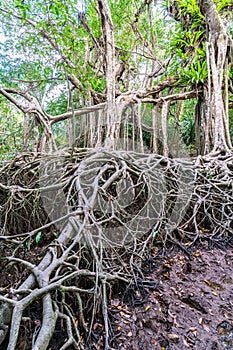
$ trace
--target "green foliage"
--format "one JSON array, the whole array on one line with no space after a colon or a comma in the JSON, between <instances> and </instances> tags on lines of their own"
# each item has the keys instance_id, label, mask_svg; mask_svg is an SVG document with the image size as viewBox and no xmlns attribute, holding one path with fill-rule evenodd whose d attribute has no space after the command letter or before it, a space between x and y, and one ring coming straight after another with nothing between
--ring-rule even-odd
<instances>
[{"instance_id":1,"label":"green foliage","mask_svg":"<svg viewBox=\"0 0 233 350\"><path fill-rule=\"evenodd\" d=\"M188 31L184 32L181 27L176 31L176 32L172 39L171 44L171 49L181 50L177 52L179 52L187 55L189 53L194 52L200 56L204 56L205 50L204 52L204 48L200 49L198 44L201 40L202 39L205 32L205 30L195 31Z\"/></svg>"},{"instance_id":2,"label":"green foliage","mask_svg":"<svg viewBox=\"0 0 233 350\"><path fill-rule=\"evenodd\" d=\"M189 18L190 18L190 24L191 28L189 29L195 29L198 27L203 25L204 21L204 17L201 13L198 4L197 0L175 0L177 1L180 12L180 16L185 16Z\"/></svg>"},{"instance_id":3,"label":"green foliage","mask_svg":"<svg viewBox=\"0 0 233 350\"><path fill-rule=\"evenodd\" d=\"M90 78L89 81L91 86L94 91L99 92L104 92L106 86L106 82L105 78L99 78L95 76L94 78Z\"/></svg>"},{"instance_id":4,"label":"green foliage","mask_svg":"<svg viewBox=\"0 0 233 350\"><path fill-rule=\"evenodd\" d=\"M179 84L183 84L184 86L189 85L193 86L192 85L196 86L200 84L204 84L208 77L208 73L206 60L201 63L200 59L199 61L193 62L186 68L180 68L179 71L180 80Z\"/></svg>"},{"instance_id":5,"label":"green foliage","mask_svg":"<svg viewBox=\"0 0 233 350\"><path fill-rule=\"evenodd\" d=\"M89 1L64 0L42 1L0 0L1 7L8 12L0 12L2 23L0 31L4 33L3 41L0 45L0 79L2 88L12 88L29 92L36 97L48 114L55 115L66 112L70 105L70 96L73 108L77 108L86 103L90 104L90 95L103 95L106 91L105 69L103 56L105 51L97 0ZM180 79L176 87L176 93L180 93L182 88L192 89L206 83L208 75L206 60L205 42L206 38L206 23L196 0L179 0L163 2L163 6L155 6L153 2L141 0L130 1L120 0L109 0L114 28L116 48L116 69L123 64L124 71L129 73L129 89L144 88L144 82L151 73L160 71L152 77L150 82L154 87L159 81L163 81L168 77L178 74ZM9 113L3 99L0 102L0 152L3 158L14 153L20 149L22 134L22 115L13 108ZM193 105L189 108L185 101L181 117L181 129L186 144L192 143L195 137L193 123ZM67 142L67 125L65 121L52 126L59 146ZM72 90L71 95L67 85L67 75L73 75L80 81L83 87L82 91ZM215 0L217 10L228 15L232 5L232 0ZM117 86L117 93L126 92L127 84L123 77ZM143 132L144 143L150 146L150 136L149 132ZM151 109L146 120L146 124L151 126ZM233 78L232 69L229 69L229 78ZM174 120L170 117L169 121L174 127ZM175 19L171 16L172 12L176 12ZM86 24L82 26L81 15ZM232 25L227 29L232 32ZM164 95L169 92L165 89Z\"/></svg>"},{"instance_id":6,"label":"green foliage","mask_svg":"<svg viewBox=\"0 0 233 350\"><path fill-rule=\"evenodd\" d=\"M220 12L224 9L227 9L229 12L230 14L231 12L232 7L233 3L232 5L232 0L222 0L220 1L218 0L213 1L216 3L216 7L219 12Z\"/></svg>"},{"instance_id":7,"label":"green foliage","mask_svg":"<svg viewBox=\"0 0 233 350\"><path fill-rule=\"evenodd\" d=\"M35 238L35 242L38 244L41 239L42 235L42 233L43 232L39 231L36 236Z\"/></svg>"},{"instance_id":8,"label":"green foliage","mask_svg":"<svg viewBox=\"0 0 233 350\"><path fill-rule=\"evenodd\" d=\"M62 121L54 125L53 126L53 132L54 138L58 147L62 146L66 146L68 144L67 129L67 121Z\"/></svg>"},{"instance_id":9,"label":"green foliage","mask_svg":"<svg viewBox=\"0 0 233 350\"><path fill-rule=\"evenodd\" d=\"M173 54L173 58L172 63L168 69L168 72L175 74L178 70L181 77L181 85L189 83L193 84L197 84L200 82L204 82L206 78L206 70L205 59L206 55L204 42L206 29L205 24L205 20L201 12L196 0L177 0L176 3L179 9L177 16L180 20L177 24L172 37L170 45L170 53Z\"/></svg>"},{"instance_id":10,"label":"green foliage","mask_svg":"<svg viewBox=\"0 0 233 350\"><path fill-rule=\"evenodd\" d=\"M15 108L11 106L0 96L0 164L5 160L14 158L19 151L21 150L22 146L23 124L23 119L22 114L18 112Z\"/></svg>"},{"instance_id":11,"label":"green foliage","mask_svg":"<svg viewBox=\"0 0 233 350\"><path fill-rule=\"evenodd\" d=\"M48 114L52 115L56 115L64 113L67 111L67 95L65 91L63 91L62 86L59 89L58 95L57 97L53 95L52 90L50 91L51 95L51 97L49 100L45 109ZM49 92L46 93L49 94Z\"/></svg>"},{"instance_id":12,"label":"green foliage","mask_svg":"<svg viewBox=\"0 0 233 350\"><path fill-rule=\"evenodd\" d=\"M184 142L187 146L192 145L195 143L195 110L196 100L192 100L188 101L183 101L183 105L182 112L180 118L180 129L182 137L184 141Z\"/></svg>"}]
</instances>

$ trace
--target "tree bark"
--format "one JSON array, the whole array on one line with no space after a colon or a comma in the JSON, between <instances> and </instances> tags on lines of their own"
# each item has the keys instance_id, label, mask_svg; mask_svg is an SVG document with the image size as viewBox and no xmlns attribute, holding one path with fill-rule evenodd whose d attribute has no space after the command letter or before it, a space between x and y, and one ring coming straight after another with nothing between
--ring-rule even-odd
<instances>
[{"instance_id":1,"label":"tree bark","mask_svg":"<svg viewBox=\"0 0 233 350\"><path fill-rule=\"evenodd\" d=\"M225 66L228 55L228 46L230 45L230 41L219 14L213 1L211 0L201 0L199 4L201 12L202 12L206 19L206 33L208 41L206 47L207 53L207 57L209 57L209 71L208 71L211 90L210 93L210 107L209 112L212 116L207 116L207 119L211 118L213 125L212 127L213 131L213 153L221 151L228 152L230 151L232 147L229 132L228 111L226 110L227 106L226 101L224 104L224 97L222 93L222 89L223 81L228 81L228 72Z\"/></svg>"},{"instance_id":2,"label":"tree bark","mask_svg":"<svg viewBox=\"0 0 233 350\"><path fill-rule=\"evenodd\" d=\"M114 29L109 5L107 0L98 0L98 4L102 23L102 31L105 49L105 64L106 90L106 98L107 102L106 115L106 136L105 145L110 148L114 148L115 142L115 128L118 123L115 104L115 48Z\"/></svg>"}]
</instances>

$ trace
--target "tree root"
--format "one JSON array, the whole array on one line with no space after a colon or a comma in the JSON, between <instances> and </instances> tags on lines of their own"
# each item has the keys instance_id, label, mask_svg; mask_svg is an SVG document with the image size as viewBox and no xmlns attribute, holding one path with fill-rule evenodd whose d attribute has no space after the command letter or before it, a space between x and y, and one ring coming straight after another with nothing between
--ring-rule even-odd
<instances>
[{"instance_id":1,"label":"tree root","mask_svg":"<svg viewBox=\"0 0 233 350\"><path fill-rule=\"evenodd\" d=\"M67 334L60 349L66 349L71 346L76 349L84 349L91 336L97 315L101 309L105 338L104 349L110 349L111 337L109 327L108 305L109 291L114 283L121 282L129 285L143 279L142 262L152 247L161 242L166 245L167 240L177 242L187 250L196 242L213 242L220 244L231 240L233 211L232 206L232 175L233 169L231 160L218 158L207 162L203 159L199 159L199 164L186 160L169 159L161 156L101 150L76 150L72 153L67 150L64 154L35 158L31 155L20 157L0 170L0 195L3 200L1 208L1 223L2 227L0 242L9 242L14 248L14 253L7 257L8 262L22 267L28 271L28 277L23 281L0 292L0 344L8 342L7 350L16 350L22 321L29 308L40 300L42 304L37 327L31 335L31 349L47 350L59 323ZM28 241L34 246L43 241L50 231L56 232L51 238L39 265L32 256L24 258L20 255L20 249L26 249ZM30 227L30 231L22 229Z\"/></svg>"}]
</instances>

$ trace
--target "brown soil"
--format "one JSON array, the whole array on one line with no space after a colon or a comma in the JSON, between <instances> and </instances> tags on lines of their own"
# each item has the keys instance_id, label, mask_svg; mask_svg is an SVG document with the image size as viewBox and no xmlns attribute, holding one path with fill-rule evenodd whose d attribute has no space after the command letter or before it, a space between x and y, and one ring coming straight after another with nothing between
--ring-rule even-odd
<instances>
[{"instance_id":1,"label":"brown soil","mask_svg":"<svg viewBox=\"0 0 233 350\"><path fill-rule=\"evenodd\" d=\"M122 304L119 298L111 299L111 305L115 331L118 335L114 348L122 350L146 350L150 349L173 350L191 349L202 350L233 349L233 301L232 297L233 277L233 255L232 250L223 251L218 249L212 250L196 250L189 258L182 253L171 253L162 260L157 262L154 272L147 277L148 285L152 285L152 280L158 283L156 290L148 290L147 299L140 305L132 305Z\"/></svg>"},{"instance_id":2,"label":"brown soil","mask_svg":"<svg viewBox=\"0 0 233 350\"><path fill-rule=\"evenodd\" d=\"M195 250L190 256L173 249L163 257L155 250L150 261L146 263L144 269L146 277L136 287L132 286L126 290L117 293L113 292L109 308L111 316L112 342L112 349L127 350L180 350L184 349L207 350L233 349L233 301L232 297L233 279L233 250L229 249L224 251L219 249L208 250L204 249ZM25 271L17 266L6 265L5 261L1 260L0 268L1 276L1 287L6 290L13 285L17 286L20 280L24 280L26 276ZM28 349L25 340L31 336L29 328L35 329L39 310L41 306L39 302L29 310L28 316L34 321L30 327L21 332L18 344L18 349ZM43 240L31 249L26 246L19 250L19 257L24 252L24 257L35 263L40 261L43 255L45 242ZM94 325L92 341L88 349L102 350L104 342L104 329L101 318ZM49 350L58 350L63 345L65 333L60 324L56 326L56 335L50 343ZM12 254L12 249L6 244L1 247L1 256ZM6 350L5 344L1 350ZM72 346L67 350L73 350Z\"/></svg>"}]
</instances>

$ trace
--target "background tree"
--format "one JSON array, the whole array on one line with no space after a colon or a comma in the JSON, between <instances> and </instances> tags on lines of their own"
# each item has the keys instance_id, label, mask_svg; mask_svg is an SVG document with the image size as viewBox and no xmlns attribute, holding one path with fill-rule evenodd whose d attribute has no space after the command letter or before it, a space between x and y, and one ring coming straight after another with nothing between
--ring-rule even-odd
<instances>
[{"instance_id":1,"label":"background tree","mask_svg":"<svg viewBox=\"0 0 233 350\"><path fill-rule=\"evenodd\" d=\"M166 145L160 151L168 152L166 147L167 123L176 130L178 139L180 134L179 125L184 118L183 111L187 103L179 101L193 99L193 120L195 120L195 146L198 153L217 152L223 148L229 152L231 148L230 131L231 115L228 111L231 105L232 91L231 85L232 63L232 27L231 4L219 2L216 7L214 3L179 1L155 5L153 1L133 1L127 4L119 2L98 2L76 3L72 1L64 3L49 2L45 4L13 2L9 5L2 1L1 10L4 17L2 29L5 34L3 46L5 51L2 66L2 86L1 93L17 106L25 114L24 135L28 135L32 124L34 129L34 150L43 150L46 143L50 145L50 149L56 148L54 137L63 128L55 125L64 125L64 119L70 146L76 138L80 145L94 146L104 144L105 137L111 136L116 144L119 138L128 131L134 144L141 144L140 149L146 145L145 132L149 132L151 140L146 146L158 151L158 138ZM119 114L115 121L110 122L107 110L102 103L111 105L113 100L118 106L119 111L110 112L111 116ZM24 136L24 148L29 147L29 140ZM156 118L162 129L156 131L156 123ZM157 112L152 116L153 105ZM220 80L217 87L216 73ZM162 107L165 96L167 105ZM30 97L25 95L26 91L30 91ZM217 92L221 86L221 97ZM217 36L225 39L220 42ZM210 14L207 9L214 9ZM64 98L61 106L62 93ZM145 117L149 112L151 117Z\"/></svg>"}]
</instances>

